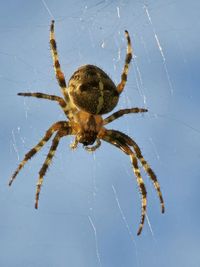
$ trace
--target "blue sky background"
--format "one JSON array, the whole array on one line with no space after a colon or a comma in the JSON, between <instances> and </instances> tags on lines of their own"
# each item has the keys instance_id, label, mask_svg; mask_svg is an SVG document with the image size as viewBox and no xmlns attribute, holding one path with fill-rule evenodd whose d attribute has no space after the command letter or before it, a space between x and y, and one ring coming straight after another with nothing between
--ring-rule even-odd
<instances>
[{"instance_id":1,"label":"blue sky background","mask_svg":"<svg viewBox=\"0 0 200 267\"><path fill-rule=\"evenodd\" d=\"M144 1L102 1L98 0L88 1L59 1L51 0L41 1L9 0L0 2L0 31L1 35L0 54L0 77L1 91L0 120L1 124L0 139L1 144L0 165L0 266L11 267L51 266L56 267L112 267L146 266L163 267L173 266L192 267L200 267L200 216L199 212L200 134L199 115L200 91L199 58L200 4L198 0L188 1L154 0ZM49 46L49 27L52 16L55 20L56 37L61 63L67 81L79 65L90 63L97 65L105 70L115 82L119 82L125 56L126 44L123 30L128 29L131 36L136 58L132 62L126 88L116 109L131 107L147 107L150 113L143 115L129 115L118 120L107 127L120 130L130 135L140 146L144 155L156 173L162 188L167 212L161 215L157 195L147 176L143 173L148 192L148 211L149 225L146 220L141 237L136 235L140 218L140 198L129 158L114 147L105 143L93 154L89 154L80 147L73 153L69 147L73 137L64 138L61 142L52 165L45 178L39 202L39 210L34 210L35 187L40 169L50 146L50 141L42 151L29 162L21 172L11 188L7 187L8 179L26 152L39 141L48 127L56 121L66 119L56 104L43 100L18 97L17 92L29 91L61 95L54 74Z\"/></svg>"}]
</instances>

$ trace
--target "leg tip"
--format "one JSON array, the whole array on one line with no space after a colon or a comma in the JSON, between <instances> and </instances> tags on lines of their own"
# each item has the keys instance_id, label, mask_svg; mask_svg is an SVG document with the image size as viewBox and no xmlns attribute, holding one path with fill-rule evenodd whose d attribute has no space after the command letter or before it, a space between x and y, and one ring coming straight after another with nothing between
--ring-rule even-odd
<instances>
[{"instance_id":1,"label":"leg tip","mask_svg":"<svg viewBox=\"0 0 200 267\"><path fill-rule=\"evenodd\" d=\"M142 228L140 228L137 233L138 237L141 233L142 231Z\"/></svg>"},{"instance_id":2,"label":"leg tip","mask_svg":"<svg viewBox=\"0 0 200 267\"><path fill-rule=\"evenodd\" d=\"M51 22L50 31L53 32L54 30L54 22L56 21L52 20Z\"/></svg>"},{"instance_id":3,"label":"leg tip","mask_svg":"<svg viewBox=\"0 0 200 267\"><path fill-rule=\"evenodd\" d=\"M139 228L137 233L138 237L141 233L143 228L143 223L140 223Z\"/></svg>"},{"instance_id":4,"label":"leg tip","mask_svg":"<svg viewBox=\"0 0 200 267\"><path fill-rule=\"evenodd\" d=\"M165 209L164 205L162 205L161 210L162 215L164 212L165 214Z\"/></svg>"},{"instance_id":5,"label":"leg tip","mask_svg":"<svg viewBox=\"0 0 200 267\"><path fill-rule=\"evenodd\" d=\"M129 33L126 29L125 31L125 35L129 43L130 43L130 38Z\"/></svg>"}]
</instances>

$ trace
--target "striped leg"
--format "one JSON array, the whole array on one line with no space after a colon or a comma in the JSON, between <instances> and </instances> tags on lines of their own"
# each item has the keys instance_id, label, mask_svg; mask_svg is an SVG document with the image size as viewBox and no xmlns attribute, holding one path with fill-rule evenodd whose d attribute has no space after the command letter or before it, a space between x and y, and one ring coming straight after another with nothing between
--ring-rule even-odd
<instances>
[{"instance_id":1,"label":"striped leg","mask_svg":"<svg viewBox=\"0 0 200 267\"><path fill-rule=\"evenodd\" d=\"M130 37L128 31L125 31L125 35L127 39L127 51L126 56L125 63L122 75L121 76L121 82L118 84L117 89L118 93L120 94L123 90L125 86L127 79L128 72L130 61L131 63L132 55L132 50Z\"/></svg>"},{"instance_id":2,"label":"striped leg","mask_svg":"<svg viewBox=\"0 0 200 267\"><path fill-rule=\"evenodd\" d=\"M47 130L45 136L41 139L39 143L26 154L25 155L24 159L22 160L18 166L18 167L11 177L11 178L9 182L9 186L11 186L12 183L18 174L21 169L22 169L27 162L29 160L40 150L51 137L55 131L57 131L64 125L62 124L66 124L66 122L62 122L62 121L54 124Z\"/></svg>"},{"instance_id":3,"label":"striped leg","mask_svg":"<svg viewBox=\"0 0 200 267\"><path fill-rule=\"evenodd\" d=\"M43 183L43 179L45 175L48 168L52 161L52 159L58 146L60 139L65 135L71 134L70 133L70 128L68 127L66 128L64 130L64 128L59 131L58 131L53 140L52 143L51 147L48 154L47 155L46 159L42 167L39 172L39 176L37 184L36 191L35 207L36 209L38 208L39 194L40 196L41 187Z\"/></svg>"},{"instance_id":4,"label":"striped leg","mask_svg":"<svg viewBox=\"0 0 200 267\"><path fill-rule=\"evenodd\" d=\"M61 89L61 91L67 104L67 109L68 111L73 108L71 104L70 99L68 94L67 89L65 78L60 65L59 60L56 43L55 39L54 28L54 20L52 20L50 30L50 45L53 61L54 68L57 80L59 85ZM69 115L70 117L70 114Z\"/></svg>"},{"instance_id":5,"label":"striped leg","mask_svg":"<svg viewBox=\"0 0 200 267\"><path fill-rule=\"evenodd\" d=\"M18 93L19 96L23 96L34 97L38 98L45 99L58 102L58 103L66 115L67 116L68 116L68 112L67 105L64 99L58 96L54 95L50 95L38 92L34 93Z\"/></svg>"},{"instance_id":6,"label":"striped leg","mask_svg":"<svg viewBox=\"0 0 200 267\"><path fill-rule=\"evenodd\" d=\"M122 138L128 145L133 147L135 151L137 157L141 163L144 169L152 181L157 192L158 196L160 200L161 210L162 213L164 213L165 209L164 205L164 201L162 195L159 183L156 176L154 172L151 168L147 162L144 158L139 147L135 141L128 136L123 133L116 131L119 136L120 134L120 138Z\"/></svg>"},{"instance_id":7,"label":"striped leg","mask_svg":"<svg viewBox=\"0 0 200 267\"><path fill-rule=\"evenodd\" d=\"M125 153L130 156L132 165L133 166L133 170L136 177L137 183L141 193L142 201L142 205L141 218L139 228L137 234L138 235L140 235L141 231L142 231L145 219L146 214L147 198L146 199L147 193L143 179L140 173L136 156L127 144L124 139L122 139L119 132L112 130L105 130L104 134L101 138L105 141L110 143L122 150Z\"/></svg>"},{"instance_id":8,"label":"striped leg","mask_svg":"<svg viewBox=\"0 0 200 267\"><path fill-rule=\"evenodd\" d=\"M133 113L140 113L147 112L148 110L143 108L139 108L135 107L137 108L123 109L118 111L112 114L108 117L104 119L103 124L104 125L105 125L113 121L126 114Z\"/></svg>"},{"instance_id":9,"label":"striped leg","mask_svg":"<svg viewBox=\"0 0 200 267\"><path fill-rule=\"evenodd\" d=\"M164 205L164 201L162 195L159 183L156 176L154 172L151 168L147 162L144 158L139 147L135 141L133 140L128 136L122 133L121 134L121 135L126 141L128 145L133 147L135 151L137 157L140 161L144 169L152 181L157 192L158 196L160 200L161 210L162 213L164 213L165 209Z\"/></svg>"}]
</instances>

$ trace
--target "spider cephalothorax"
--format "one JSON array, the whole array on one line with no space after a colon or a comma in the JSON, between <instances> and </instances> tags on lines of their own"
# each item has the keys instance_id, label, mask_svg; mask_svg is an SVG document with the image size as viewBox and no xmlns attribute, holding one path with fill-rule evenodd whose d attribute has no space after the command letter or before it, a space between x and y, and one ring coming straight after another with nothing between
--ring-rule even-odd
<instances>
[{"instance_id":1,"label":"spider cephalothorax","mask_svg":"<svg viewBox=\"0 0 200 267\"><path fill-rule=\"evenodd\" d=\"M93 115L87 112L81 110L74 114L73 122L69 122L76 133L75 141L74 143L76 144L81 143L85 146L91 145L95 142L100 131L103 125L103 120L101 116L99 115ZM73 147L73 143L71 146Z\"/></svg>"},{"instance_id":2,"label":"spider cephalothorax","mask_svg":"<svg viewBox=\"0 0 200 267\"><path fill-rule=\"evenodd\" d=\"M142 200L142 208L140 225L138 231L139 235L142 230L145 218L147 201L146 196L147 194L144 182L138 166L138 162L140 163L152 181L160 199L161 211L164 212L164 203L159 184L155 174L142 155L140 148L134 140L120 131L106 129L104 126L125 114L134 113L147 112L147 109L141 108L132 108L119 110L106 118L102 118L102 114L106 114L114 109L125 86L127 79L129 64L132 58L131 40L127 31L124 32L127 40L127 52L123 71L120 83L116 86L106 73L99 68L93 65L86 65L79 68L71 77L67 87L64 75L61 69L59 61L54 33L54 21L52 21L50 31L50 44L54 66L56 77L62 93L63 98L55 95L51 95L40 93L20 93L17 95L26 96L30 96L55 101L59 104L66 116L67 120L54 123L46 132L44 136L35 147L30 150L25 156L12 176L9 182L9 186L28 160L32 158L45 144L54 135L51 147L42 168L40 169L36 192L35 208L38 208L39 195L43 182L43 178L51 162L61 138L68 135L75 135L75 140L71 146L74 150L81 142L87 151L95 151L101 144L101 139L117 147L126 154L130 156L132 165L141 194Z\"/></svg>"}]
</instances>

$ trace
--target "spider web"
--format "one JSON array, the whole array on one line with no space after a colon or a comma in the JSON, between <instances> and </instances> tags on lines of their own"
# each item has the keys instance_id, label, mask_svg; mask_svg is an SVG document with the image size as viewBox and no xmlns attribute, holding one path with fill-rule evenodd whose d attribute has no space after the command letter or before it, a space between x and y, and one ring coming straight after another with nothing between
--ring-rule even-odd
<instances>
[{"instance_id":1,"label":"spider web","mask_svg":"<svg viewBox=\"0 0 200 267\"><path fill-rule=\"evenodd\" d=\"M76 266L80 267L113 266L156 266L199 266L200 258L198 249L200 240L198 207L199 197L197 190L199 186L200 130L198 119L200 114L199 107L199 30L200 26L199 13L200 4L198 0L190 1L153 0L141 1L108 0L82 1L55 1L51 0L29 1L22 0L10 1L0 3L0 22L1 42L0 51L1 111L0 116L2 128L1 132L0 175L0 204L1 218L0 223L1 249L0 266ZM40 199L38 212L34 210L34 196L38 172L48 152L51 142L26 165L19 175L11 188L7 188L7 180L25 153L38 142L48 127L56 121L66 119L57 105L48 101L17 97L17 92L40 92L61 95L55 79L49 47L49 27L51 19L55 19L56 39L62 68L67 80L78 66L89 63L99 66L109 74L115 82L119 82L126 51L125 28L129 31L133 43L134 55L128 77L128 83L116 109L128 107L145 107L149 109L148 115L128 115L112 123L108 128L120 130L131 136L139 145L145 157L156 173L162 189L166 206L166 214L161 216L157 195L147 176L142 172L148 192L148 215L141 237L136 236L140 215L140 199L129 158L114 147L105 143L93 154L89 154L80 147L73 153L69 148L72 137L62 139L49 171L45 177Z\"/></svg>"}]
</instances>

